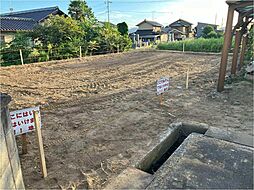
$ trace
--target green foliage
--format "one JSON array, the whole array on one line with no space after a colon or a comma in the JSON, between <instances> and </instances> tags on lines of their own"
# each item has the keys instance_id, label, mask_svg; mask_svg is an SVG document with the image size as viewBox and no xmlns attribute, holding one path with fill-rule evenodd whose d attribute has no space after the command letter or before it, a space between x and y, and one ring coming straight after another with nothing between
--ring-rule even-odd
<instances>
[{"instance_id":1,"label":"green foliage","mask_svg":"<svg viewBox=\"0 0 254 190\"><path fill-rule=\"evenodd\" d=\"M36 27L33 32L24 34L20 36L16 36L15 40L11 42L10 47L1 48L1 59L5 62L1 65L20 64L20 58L19 49L22 49L23 56L26 63L31 62L36 62L54 60L79 57L80 51L80 47L82 47L82 55L106 53L120 51L125 51L131 47L131 41L126 32L126 25L128 32L128 27L125 22L125 29L121 35L117 27L109 23L107 23L103 26L96 25L96 20L91 9L87 5L85 1L81 0L72 0L68 10L71 17L55 15L57 16L51 16L42 24ZM33 39L35 43L31 43L28 36Z\"/></svg>"},{"instance_id":2,"label":"green foliage","mask_svg":"<svg viewBox=\"0 0 254 190\"><path fill-rule=\"evenodd\" d=\"M94 13L93 13L91 8L89 8L86 2L87 1L81 0L72 0L70 3L68 10L69 11L68 13L73 19L83 22L81 21L90 20L95 20L95 18Z\"/></svg>"},{"instance_id":3,"label":"green foliage","mask_svg":"<svg viewBox=\"0 0 254 190\"><path fill-rule=\"evenodd\" d=\"M203 30L202 37L205 38L209 38L208 35L209 33L214 32L215 32L213 27L208 25L209 26L206 26Z\"/></svg>"},{"instance_id":4,"label":"green foliage","mask_svg":"<svg viewBox=\"0 0 254 190\"><path fill-rule=\"evenodd\" d=\"M208 26L205 27L202 34L202 37L207 39L208 38L222 38L223 36L223 32L216 32L213 27L208 25Z\"/></svg>"},{"instance_id":5,"label":"green foliage","mask_svg":"<svg viewBox=\"0 0 254 190\"><path fill-rule=\"evenodd\" d=\"M15 38L6 48L2 49L1 50L2 58L1 58L4 62L0 65L4 66L12 64L12 65L16 65L21 64L20 55L20 49L22 49L22 54L24 61L24 63L27 63L28 61L27 59L29 55L32 50L31 47L32 47L31 38L26 35L28 34L22 33L18 33L15 37Z\"/></svg>"},{"instance_id":6,"label":"green foliage","mask_svg":"<svg viewBox=\"0 0 254 190\"><path fill-rule=\"evenodd\" d=\"M100 33L100 38L98 38L99 43L103 51L115 52L113 51L116 50L120 40L120 34L117 29L117 28L111 26L109 22L108 24L107 21L101 30Z\"/></svg>"},{"instance_id":7,"label":"green foliage","mask_svg":"<svg viewBox=\"0 0 254 190\"><path fill-rule=\"evenodd\" d=\"M121 22L123 23L118 23L117 26L118 30L122 36L127 35L128 35L128 24L127 26L126 22Z\"/></svg>"},{"instance_id":8,"label":"green foliage","mask_svg":"<svg viewBox=\"0 0 254 190\"><path fill-rule=\"evenodd\" d=\"M252 25L249 32L247 43L247 49L245 57L245 58L249 63L252 59L253 61L254 55L254 25Z\"/></svg>"},{"instance_id":9,"label":"green foliage","mask_svg":"<svg viewBox=\"0 0 254 190\"><path fill-rule=\"evenodd\" d=\"M34 38L39 39L40 42L45 45L52 44L54 48L55 47L59 47L60 46L64 43L68 43L72 41L77 37L81 39L83 37L84 33L81 26L79 25L77 21L69 17L67 17L56 15L57 16L52 16L48 19L45 21L43 25L39 25L34 31L33 36Z\"/></svg>"},{"instance_id":10,"label":"green foliage","mask_svg":"<svg viewBox=\"0 0 254 190\"><path fill-rule=\"evenodd\" d=\"M217 38L222 38L224 34L224 33L219 31L218 33L217 31Z\"/></svg>"},{"instance_id":11,"label":"green foliage","mask_svg":"<svg viewBox=\"0 0 254 190\"><path fill-rule=\"evenodd\" d=\"M157 46L158 49L163 50L173 50L182 51L183 49L183 42L185 51L202 52L221 52L223 45L223 38L213 38L209 39L199 38L200 39L195 39L189 40L172 42L166 43L162 43Z\"/></svg>"},{"instance_id":12,"label":"green foliage","mask_svg":"<svg viewBox=\"0 0 254 190\"><path fill-rule=\"evenodd\" d=\"M211 32L207 34L207 38L217 38L217 33L215 31L211 31Z\"/></svg>"}]
</instances>

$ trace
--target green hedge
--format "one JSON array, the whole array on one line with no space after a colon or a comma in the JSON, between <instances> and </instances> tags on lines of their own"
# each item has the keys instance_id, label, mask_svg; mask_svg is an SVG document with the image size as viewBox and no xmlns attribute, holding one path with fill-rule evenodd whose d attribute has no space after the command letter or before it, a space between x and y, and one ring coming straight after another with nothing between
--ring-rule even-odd
<instances>
[{"instance_id":1,"label":"green hedge","mask_svg":"<svg viewBox=\"0 0 254 190\"><path fill-rule=\"evenodd\" d=\"M183 49L183 42L184 44L184 49L185 51L202 52L221 52L223 46L223 42L224 42L223 38L213 38L209 39L199 38L200 39L195 39L180 41L171 42L167 43L162 43L157 46L158 49L163 50L173 50L182 51Z\"/></svg>"}]
</instances>

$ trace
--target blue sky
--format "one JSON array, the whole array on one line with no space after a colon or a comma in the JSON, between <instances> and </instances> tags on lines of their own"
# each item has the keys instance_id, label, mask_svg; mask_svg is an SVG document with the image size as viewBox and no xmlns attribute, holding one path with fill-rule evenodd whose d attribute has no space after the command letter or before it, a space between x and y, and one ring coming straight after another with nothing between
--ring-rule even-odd
<instances>
[{"instance_id":1,"label":"blue sky","mask_svg":"<svg viewBox=\"0 0 254 190\"><path fill-rule=\"evenodd\" d=\"M110 19L112 23L116 24L124 21L128 24L130 28L133 27L144 19L153 20L157 21L164 25L167 25L176 20L180 18L184 19L194 24L194 26L199 22L206 22L214 24L216 22L217 25L225 24L227 12L227 6L224 0L111 0L112 2L110 5ZM1 0L0 9L2 14L3 13L9 12L9 8L12 7L16 11L46 7L54 6L58 6L61 10L67 13L68 6L70 1L68 0ZM105 21L107 20L106 5L104 0L87 0L88 5L92 8L98 20Z\"/></svg>"}]
</instances>

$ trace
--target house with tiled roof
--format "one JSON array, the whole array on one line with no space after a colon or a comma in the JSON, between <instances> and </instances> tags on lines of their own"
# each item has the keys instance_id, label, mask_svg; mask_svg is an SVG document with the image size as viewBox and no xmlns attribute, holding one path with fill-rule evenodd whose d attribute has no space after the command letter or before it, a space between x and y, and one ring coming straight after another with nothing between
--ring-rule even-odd
<instances>
[{"instance_id":1,"label":"house with tiled roof","mask_svg":"<svg viewBox=\"0 0 254 190\"><path fill-rule=\"evenodd\" d=\"M182 19L178 19L178 20L172 23L167 26L169 34L170 34L173 40L184 40L182 39L193 37L192 26L193 24L189 22Z\"/></svg>"},{"instance_id":2,"label":"house with tiled roof","mask_svg":"<svg viewBox=\"0 0 254 190\"><path fill-rule=\"evenodd\" d=\"M150 21L145 19L146 20L144 20L135 26L138 26L138 29L133 34L138 42L149 42L147 43L156 42L154 43L161 42L167 42L168 38L167 34L163 31L163 25L159 23L154 21Z\"/></svg>"},{"instance_id":3,"label":"house with tiled roof","mask_svg":"<svg viewBox=\"0 0 254 190\"><path fill-rule=\"evenodd\" d=\"M0 15L0 41L3 42L8 43L13 40L16 33L22 31L32 31L36 25L43 23L50 15L65 15L65 13L61 11L58 7L46 7L48 8L43 8L14 12L3 14Z\"/></svg>"}]
</instances>

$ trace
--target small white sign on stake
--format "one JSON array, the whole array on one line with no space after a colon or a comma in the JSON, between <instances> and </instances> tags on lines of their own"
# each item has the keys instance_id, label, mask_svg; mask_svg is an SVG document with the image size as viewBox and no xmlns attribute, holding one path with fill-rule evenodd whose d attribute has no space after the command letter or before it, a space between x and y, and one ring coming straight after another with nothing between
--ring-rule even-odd
<instances>
[{"instance_id":1,"label":"small white sign on stake","mask_svg":"<svg viewBox=\"0 0 254 190\"><path fill-rule=\"evenodd\" d=\"M163 94L163 93L169 89L169 78L167 77L164 77L160 78L157 82L157 95Z\"/></svg>"},{"instance_id":2,"label":"small white sign on stake","mask_svg":"<svg viewBox=\"0 0 254 190\"><path fill-rule=\"evenodd\" d=\"M30 132L35 130L35 126L34 119L33 111L38 111L39 113L39 119L40 117L39 107L32 107L34 108L29 108L21 110L17 110L17 111L10 112L11 122L13 128L14 134L15 136ZM40 127L41 125L41 118L40 120Z\"/></svg>"}]
</instances>

